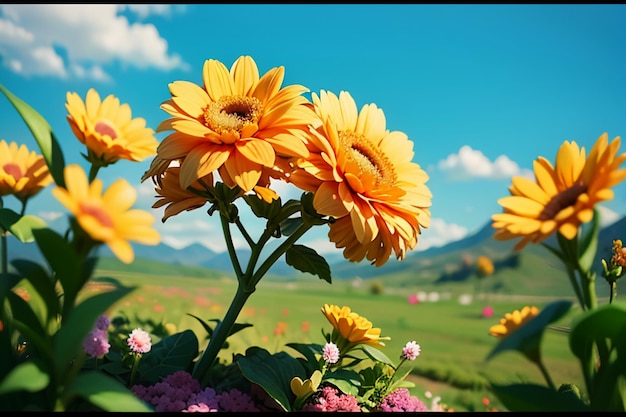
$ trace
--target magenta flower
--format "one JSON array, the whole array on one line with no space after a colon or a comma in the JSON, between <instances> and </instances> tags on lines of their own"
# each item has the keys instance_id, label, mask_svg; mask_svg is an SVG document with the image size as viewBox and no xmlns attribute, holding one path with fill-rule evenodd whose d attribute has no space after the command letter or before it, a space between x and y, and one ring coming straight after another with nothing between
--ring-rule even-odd
<instances>
[{"instance_id":1,"label":"magenta flower","mask_svg":"<svg viewBox=\"0 0 626 417\"><path fill-rule=\"evenodd\" d=\"M417 356L419 356L421 352L421 348L419 344L418 344L414 341L408 341L402 351L402 358L411 361L415 360Z\"/></svg>"},{"instance_id":2,"label":"magenta flower","mask_svg":"<svg viewBox=\"0 0 626 417\"><path fill-rule=\"evenodd\" d=\"M340 355L339 349L335 343L329 342L322 348L322 352L323 358L326 363L333 364L337 363L339 359Z\"/></svg>"},{"instance_id":3,"label":"magenta flower","mask_svg":"<svg viewBox=\"0 0 626 417\"><path fill-rule=\"evenodd\" d=\"M494 313L494 309L491 307L489 306L485 306L482 311L482 315L484 318L488 318L492 317Z\"/></svg>"},{"instance_id":4,"label":"magenta flower","mask_svg":"<svg viewBox=\"0 0 626 417\"><path fill-rule=\"evenodd\" d=\"M326 386L314 393L304 406L303 405L302 411L333 412L360 412L361 410L358 404L358 400L352 395L342 393L332 386Z\"/></svg>"},{"instance_id":5,"label":"magenta flower","mask_svg":"<svg viewBox=\"0 0 626 417\"><path fill-rule=\"evenodd\" d=\"M418 304L419 302L419 300L416 294L410 294L408 298L408 302L411 304Z\"/></svg>"},{"instance_id":6,"label":"magenta flower","mask_svg":"<svg viewBox=\"0 0 626 417\"><path fill-rule=\"evenodd\" d=\"M107 331L110 324L110 319L105 315L100 315L97 320L96 323L95 328L102 330Z\"/></svg>"},{"instance_id":7,"label":"magenta flower","mask_svg":"<svg viewBox=\"0 0 626 417\"><path fill-rule=\"evenodd\" d=\"M151 349L151 339L148 333L143 330L139 328L135 328L130 334L127 340L128 345L133 352L138 353L148 353Z\"/></svg>"}]
</instances>

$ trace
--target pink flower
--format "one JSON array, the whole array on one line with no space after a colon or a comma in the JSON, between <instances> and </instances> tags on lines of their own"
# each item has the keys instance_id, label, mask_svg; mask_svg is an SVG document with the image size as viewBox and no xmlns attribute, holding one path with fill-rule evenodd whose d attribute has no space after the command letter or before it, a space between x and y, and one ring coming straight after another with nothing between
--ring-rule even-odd
<instances>
[{"instance_id":1,"label":"pink flower","mask_svg":"<svg viewBox=\"0 0 626 417\"><path fill-rule=\"evenodd\" d=\"M105 315L100 315L96 322L96 326L95 327L102 330L107 331L110 324L110 319Z\"/></svg>"},{"instance_id":2,"label":"pink flower","mask_svg":"<svg viewBox=\"0 0 626 417\"><path fill-rule=\"evenodd\" d=\"M484 318L488 318L492 317L494 313L494 309L491 307L489 306L485 306L482 311L482 315Z\"/></svg>"},{"instance_id":3,"label":"pink flower","mask_svg":"<svg viewBox=\"0 0 626 417\"><path fill-rule=\"evenodd\" d=\"M322 349L323 358L325 362L332 364L337 363L339 359L340 355L339 349L338 349L337 345L331 342L328 342Z\"/></svg>"},{"instance_id":4,"label":"pink flower","mask_svg":"<svg viewBox=\"0 0 626 417\"><path fill-rule=\"evenodd\" d=\"M419 302L419 300L416 294L411 294L408 298L408 302L411 304L418 304Z\"/></svg>"},{"instance_id":5,"label":"pink flower","mask_svg":"<svg viewBox=\"0 0 626 417\"><path fill-rule=\"evenodd\" d=\"M143 330L139 328L135 328L130 334L127 340L128 345L133 352L138 353L148 353L151 349L151 339L148 333Z\"/></svg>"},{"instance_id":6,"label":"pink flower","mask_svg":"<svg viewBox=\"0 0 626 417\"><path fill-rule=\"evenodd\" d=\"M385 397L379 407L382 412L406 412L425 411L429 411L424 403L416 397L411 395L409 390L405 388L399 388L394 391Z\"/></svg>"},{"instance_id":7,"label":"pink flower","mask_svg":"<svg viewBox=\"0 0 626 417\"><path fill-rule=\"evenodd\" d=\"M345 394L331 386L325 386L314 394L303 407L302 411L335 412L360 412L361 410L358 404L358 400L353 395Z\"/></svg>"},{"instance_id":8,"label":"pink flower","mask_svg":"<svg viewBox=\"0 0 626 417\"><path fill-rule=\"evenodd\" d=\"M419 344L418 344L414 341L408 341L402 351L402 358L411 361L415 360L417 356L419 356L421 352L421 348Z\"/></svg>"}]
</instances>

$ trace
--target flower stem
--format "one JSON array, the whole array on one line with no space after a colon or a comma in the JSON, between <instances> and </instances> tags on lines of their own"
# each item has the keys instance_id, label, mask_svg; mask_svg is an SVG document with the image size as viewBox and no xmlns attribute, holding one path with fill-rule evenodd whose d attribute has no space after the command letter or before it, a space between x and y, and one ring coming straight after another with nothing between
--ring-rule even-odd
<instances>
[{"instance_id":1,"label":"flower stem","mask_svg":"<svg viewBox=\"0 0 626 417\"><path fill-rule=\"evenodd\" d=\"M553 382L546 368L541 359L539 359L534 362L538 365L538 366L548 385L551 389L556 390L556 387Z\"/></svg>"},{"instance_id":2,"label":"flower stem","mask_svg":"<svg viewBox=\"0 0 626 417\"><path fill-rule=\"evenodd\" d=\"M142 355L138 353L134 352L136 353L133 353L133 362L129 383L129 388L133 386L136 378L136 375L140 360Z\"/></svg>"},{"instance_id":3,"label":"flower stem","mask_svg":"<svg viewBox=\"0 0 626 417\"><path fill-rule=\"evenodd\" d=\"M231 331L239 314L247 300L254 290L249 292L244 290L244 284L239 282L235 295L223 320L219 322L211 336L208 346L194 367L193 373L193 377L200 381L202 388L208 384L209 370L215 361L220 351Z\"/></svg>"},{"instance_id":4,"label":"flower stem","mask_svg":"<svg viewBox=\"0 0 626 417\"><path fill-rule=\"evenodd\" d=\"M610 287L610 293L609 304L611 304L613 300L616 296L617 295L616 286L616 281L612 281L609 283Z\"/></svg>"}]
</instances>

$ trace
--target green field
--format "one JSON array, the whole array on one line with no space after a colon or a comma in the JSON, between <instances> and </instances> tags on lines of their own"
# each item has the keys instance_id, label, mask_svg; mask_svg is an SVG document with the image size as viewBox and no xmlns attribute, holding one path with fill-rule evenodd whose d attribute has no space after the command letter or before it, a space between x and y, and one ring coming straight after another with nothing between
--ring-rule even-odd
<instances>
[{"instance_id":1,"label":"green field","mask_svg":"<svg viewBox=\"0 0 626 417\"><path fill-rule=\"evenodd\" d=\"M221 356L228 359L230 352L244 352L248 346L259 345L271 352L284 350L295 355L284 343L295 342L324 342L321 330L330 331L331 327L321 312L323 304L347 305L382 329L382 335L391 337L383 351L391 358L398 358L405 343L414 340L422 346L422 354L412 363L414 371L410 378L417 384L412 393L423 399L426 390L442 397L442 401L458 411L485 411L481 402L484 397L489 398L492 406L503 410L487 387L487 379L497 383L518 382L545 383L538 369L517 352L505 352L486 363L485 358L497 341L487 330L506 313L529 304L540 308L554 299L549 297L513 296L502 294L484 294L470 304L459 304L459 296L470 288L458 288L448 292L440 287L437 301L422 301L417 304L409 304L410 289L384 288L380 294L372 294L372 281L340 281L329 284L312 276L291 282L261 281L237 321L254 325L229 338L229 350ZM231 277L210 277L168 276L100 269L95 277L109 277L138 288L112 308L111 315L123 314L130 318L132 326L149 319L157 323L172 323L178 331L189 328L195 331L201 341L207 336L198 321L188 314L193 314L205 320L222 319L237 285ZM544 336L542 355L555 383L574 383L583 387L577 362L569 351L567 334L550 329ZM556 325L568 327L578 310L577 306ZM495 309L492 318L481 318L482 308L488 304ZM275 336L275 330L280 322L286 324L284 333Z\"/></svg>"}]
</instances>

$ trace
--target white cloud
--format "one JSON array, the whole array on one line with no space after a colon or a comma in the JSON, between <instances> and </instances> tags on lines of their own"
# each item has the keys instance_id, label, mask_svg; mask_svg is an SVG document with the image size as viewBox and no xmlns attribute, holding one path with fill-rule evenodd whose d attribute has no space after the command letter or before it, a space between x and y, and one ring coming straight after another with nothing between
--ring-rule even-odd
<instances>
[{"instance_id":1,"label":"white cloud","mask_svg":"<svg viewBox=\"0 0 626 417\"><path fill-rule=\"evenodd\" d=\"M65 215L67 213L59 212L55 212L43 211L38 214L42 219L51 222Z\"/></svg>"},{"instance_id":2,"label":"white cloud","mask_svg":"<svg viewBox=\"0 0 626 417\"><path fill-rule=\"evenodd\" d=\"M600 217L600 226L605 227L609 226L617 221L621 219L621 215L618 213L602 205L597 205L596 208L598 209Z\"/></svg>"},{"instance_id":3,"label":"white cloud","mask_svg":"<svg viewBox=\"0 0 626 417\"><path fill-rule=\"evenodd\" d=\"M476 178L501 179L510 178L513 176L525 176L529 178L534 178L531 171L522 169L513 161L505 155L500 155L492 162L481 152L477 150L473 150L470 146L466 145L460 148L458 154L450 154L446 159L439 161L438 168L445 173L447 173L449 179L458 181Z\"/></svg>"},{"instance_id":4,"label":"white cloud","mask_svg":"<svg viewBox=\"0 0 626 417\"><path fill-rule=\"evenodd\" d=\"M155 68L163 70L187 67L179 56L168 54L168 42L161 37L154 25L140 22L130 23L127 18L118 13L128 7L143 17L156 13L167 15L170 5L149 5L123 6L112 4L83 4L71 5L49 4L6 4L0 6L0 51L4 64L12 70L26 76L36 75L63 78L71 76L100 80L110 79L103 67L115 62L139 68Z\"/></svg>"},{"instance_id":5,"label":"white cloud","mask_svg":"<svg viewBox=\"0 0 626 417\"><path fill-rule=\"evenodd\" d=\"M443 219L437 218L431 218L430 227L422 230L422 234L418 238L418 243L415 250L418 251L422 251L434 247L441 247L448 243L460 240L466 237L468 233L467 228L453 223L446 223Z\"/></svg>"}]
</instances>

